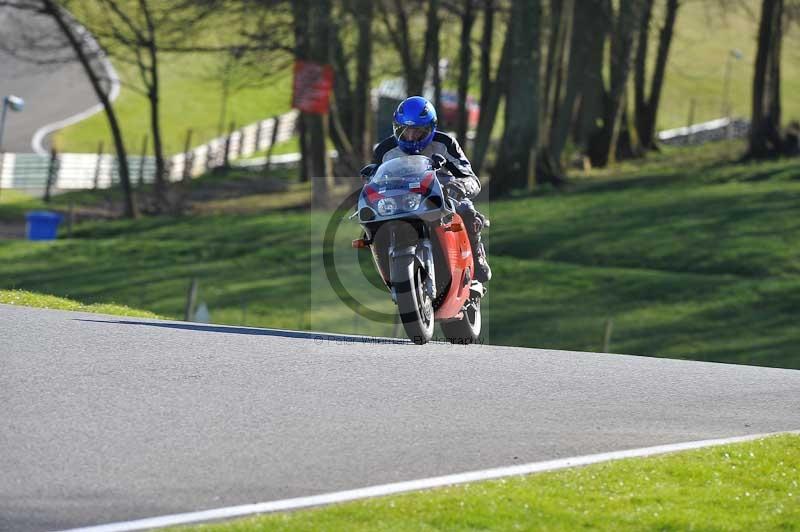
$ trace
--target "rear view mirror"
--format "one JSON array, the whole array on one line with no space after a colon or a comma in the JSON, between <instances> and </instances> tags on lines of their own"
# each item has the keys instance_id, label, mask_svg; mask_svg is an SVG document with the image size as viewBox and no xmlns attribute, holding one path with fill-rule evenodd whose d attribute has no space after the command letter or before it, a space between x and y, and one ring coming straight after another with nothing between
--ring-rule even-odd
<instances>
[{"instance_id":1,"label":"rear view mirror","mask_svg":"<svg viewBox=\"0 0 800 532\"><path fill-rule=\"evenodd\" d=\"M371 178L375 173L379 165L373 163L365 166L360 170L361 179L365 181Z\"/></svg>"}]
</instances>

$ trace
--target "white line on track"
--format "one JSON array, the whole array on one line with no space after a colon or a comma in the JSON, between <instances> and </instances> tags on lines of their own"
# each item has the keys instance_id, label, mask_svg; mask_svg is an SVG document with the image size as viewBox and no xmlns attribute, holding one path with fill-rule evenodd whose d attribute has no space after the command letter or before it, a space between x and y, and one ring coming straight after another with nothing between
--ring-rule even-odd
<instances>
[{"instance_id":1,"label":"white line on track","mask_svg":"<svg viewBox=\"0 0 800 532\"><path fill-rule=\"evenodd\" d=\"M91 53L100 53L99 59L105 70L111 85L108 97L111 102L115 101L120 91L120 81L116 71L106 55L101 50L100 46L88 30L77 22L72 16L67 14L74 25L78 38L82 38ZM46 125L38 129L32 137L31 146L34 152L39 155L48 155L49 153L42 144L46 136L58 130L83 120L103 110L103 105L99 103L84 111L61 120Z\"/></svg>"},{"instance_id":2,"label":"white line on track","mask_svg":"<svg viewBox=\"0 0 800 532\"><path fill-rule=\"evenodd\" d=\"M718 439L702 440L566 458L462 473L381 485L317 495L185 513L72 529L64 532L120 532L140 530L240 517L256 514L299 509L406 492L554 470L628 458L642 457L728 444L745 442L781 434L800 434L799 430Z\"/></svg>"}]
</instances>

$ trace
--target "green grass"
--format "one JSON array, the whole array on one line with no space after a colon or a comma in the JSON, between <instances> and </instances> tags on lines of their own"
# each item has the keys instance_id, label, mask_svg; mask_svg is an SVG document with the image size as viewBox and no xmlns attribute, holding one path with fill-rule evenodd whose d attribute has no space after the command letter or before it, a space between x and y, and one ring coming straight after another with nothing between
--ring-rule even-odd
<instances>
[{"instance_id":1,"label":"green grass","mask_svg":"<svg viewBox=\"0 0 800 532\"><path fill-rule=\"evenodd\" d=\"M630 459L559 471L463 485L347 503L316 509L259 516L229 522L176 529L214 532L274 530L454 530L598 530L621 531L655 530L666 531L691 530L719 531L728 530L790 531L800 529L800 452L800 435L786 435L749 442L642 459Z\"/></svg>"},{"instance_id":2,"label":"green grass","mask_svg":"<svg viewBox=\"0 0 800 532\"><path fill-rule=\"evenodd\" d=\"M660 129L684 126L688 121L690 101L695 99L694 123L721 117L722 111L726 63L731 49L742 51L743 59L733 62L731 71L730 100L733 115L749 118L751 113L751 99L757 35L761 1L746 0L742 2L683 2L678 12L675 34L670 54L658 122ZM793 96L800 88L800 32L795 24L785 36L782 60L782 105L785 119L800 119L800 99ZM663 23L663 17L656 11L649 50L654 55L657 49L658 29Z\"/></svg>"},{"instance_id":3,"label":"green grass","mask_svg":"<svg viewBox=\"0 0 800 532\"><path fill-rule=\"evenodd\" d=\"M31 307L84 312L144 318L159 318L159 316L151 312L134 309L121 305L102 303L88 305L64 298L21 290L0 290L0 304L4 304Z\"/></svg>"},{"instance_id":4,"label":"green grass","mask_svg":"<svg viewBox=\"0 0 800 532\"><path fill-rule=\"evenodd\" d=\"M0 191L0 221L24 221L24 216L25 212L38 209L42 207L42 202L22 192L14 190L4 189Z\"/></svg>"},{"instance_id":5,"label":"green grass","mask_svg":"<svg viewBox=\"0 0 800 532\"><path fill-rule=\"evenodd\" d=\"M495 344L600 351L606 320L613 320L611 352L800 368L795 348L800 337L794 318L800 303L800 222L795 214L800 194L800 160L790 159L738 165L733 160L744 147L737 143L723 143L696 148L669 149L646 160L574 178L570 189L561 193L544 190L502 201L479 201L477 205L493 219L486 238L495 275L484 303L485 341ZM19 288L69 297L88 303L114 301L172 318L182 318L186 291L192 277L200 281L200 298L209 305L213 322L390 336L394 326L357 317L335 297L322 272L320 239L330 216L306 211L309 186L288 182L284 191L235 193L195 204L197 216L77 224L73 237L44 245L22 241L0 241L0 288ZM389 295L365 283L349 241L358 236L358 225L345 221L336 237L336 260L345 285L373 309L391 312ZM374 277L368 254L362 254L367 274Z\"/></svg>"},{"instance_id":6,"label":"green grass","mask_svg":"<svg viewBox=\"0 0 800 532\"><path fill-rule=\"evenodd\" d=\"M188 129L192 129L192 145L199 145L218 135L218 122L222 103L220 81L212 77L221 59L213 55L187 54L178 56L167 54L162 69L161 116L165 154L173 154L183 151ZM286 112L290 109L291 72L282 72L265 79L262 87L246 88L230 96L224 134L232 121L241 126ZM143 138L150 130L148 99L123 84L119 98L115 101L115 109L123 129L127 148L132 155L140 153ZM100 113L58 132L55 142L58 149L67 152L95 152L100 141L104 141L105 151L109 152L113 147L105 115ZM136 73L132 68L116 65L123 80L135 83ZM152 135L150 137L150 153L152 153Z\"/></svg>"}]
</instances>

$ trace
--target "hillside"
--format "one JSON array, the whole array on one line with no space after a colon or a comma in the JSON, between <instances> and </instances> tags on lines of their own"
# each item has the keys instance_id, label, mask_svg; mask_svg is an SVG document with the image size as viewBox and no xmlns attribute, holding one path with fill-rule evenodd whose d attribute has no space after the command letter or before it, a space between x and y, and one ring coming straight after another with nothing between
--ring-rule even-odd
<instances>
[{"instance_id":1,"label":"hillside","mask_svg":"<svg viewBox=\"0 0 800 532\"><path fill-rule=\"evenodd\" d=\"M742 145L724 143L697 148L669 149L645 161L575 179L568 193L545 192L507 200L478 202L494 221L486 236L495 276L485 302L485 341L496 344L599 351L608 318L614 322L610 350L616 352L800 368L795 348L799 339L793 311L800 303L800 230L795 213L800 196L800 161L795 159L753 164L731 164ZM330 215L303 210L309 188L287 182L285 192L238 193L230 186L196 204L197 217L83 223L76 227L75 238L42 245L19 241L0 241L0 288L20 288L74 299L83 303L113 302L181 319L190 278L198 278L200 299L207 303L215 323L390 335L394 326L356 318L328 289L322 272L320 240ZM336 237L336 261L345 285L355 289L357 298L385 312L393 311L389 296L363 282L349 241L359 233L356 224L344 222ZM238 181L261 180L259 176L238 175ZM217 177L199 183L219 183Z\"/></svg>"}]
</instances>

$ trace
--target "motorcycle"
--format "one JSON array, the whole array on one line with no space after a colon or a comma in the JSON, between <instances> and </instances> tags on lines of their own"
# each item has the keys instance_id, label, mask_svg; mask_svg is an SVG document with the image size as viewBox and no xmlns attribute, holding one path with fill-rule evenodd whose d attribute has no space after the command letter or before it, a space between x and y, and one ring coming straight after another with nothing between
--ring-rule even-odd
<instances>
[{"instance_id":1,"label":"motorcycle","mask_svg":"<svg viewBox=\"0 0 800 532\"><path fill-rule=\"evenodd\" d=\"M401 323L409 339L417 344L425 344L433 338L434 323L438 322L446 338L452 343L466 344L478 341L481 330L481 299L487 292L481 283L473 279L474 261L466 227L456 210L456 202L447 195L444 185L449 177L436 172L444 166L444 157L435 155L433 160L420 154L391 159L379 166L369 165L362 170L362 176L371 175L361 189L356 214L364 233L362 238L353 241L353 248L369 248L376 267L397 308Z\"/></svg>"}]
</instances>

